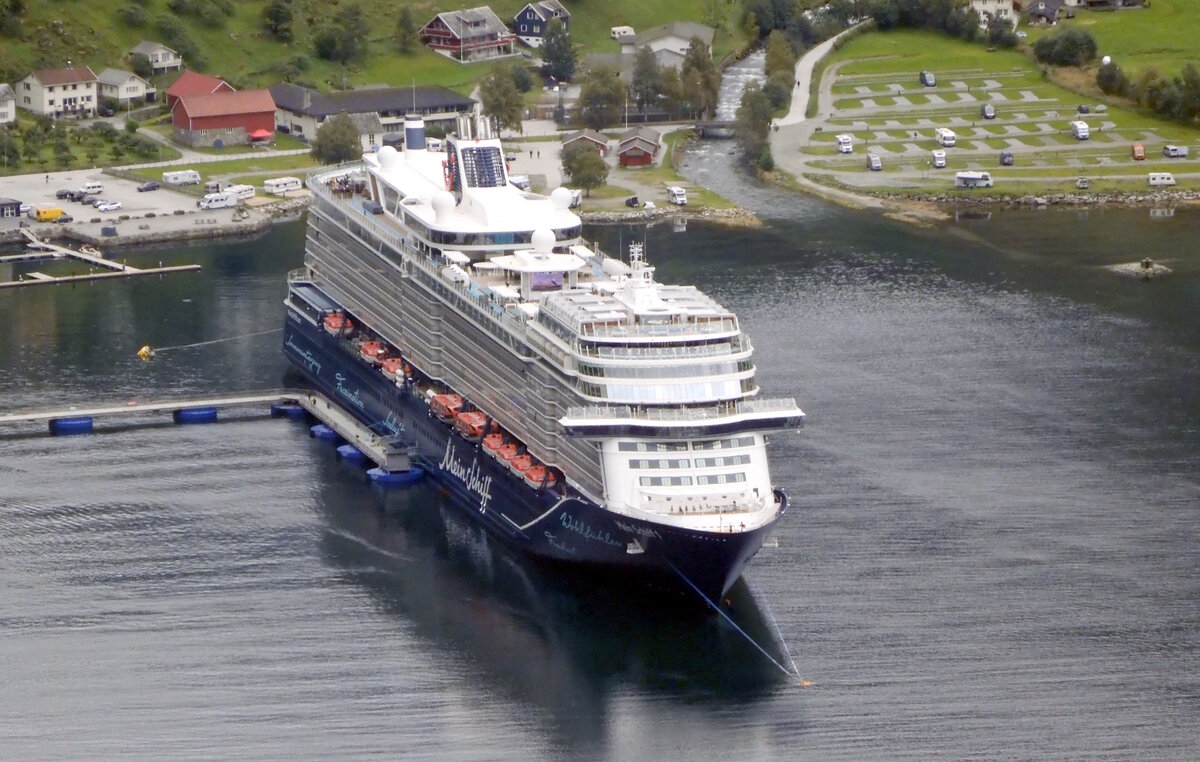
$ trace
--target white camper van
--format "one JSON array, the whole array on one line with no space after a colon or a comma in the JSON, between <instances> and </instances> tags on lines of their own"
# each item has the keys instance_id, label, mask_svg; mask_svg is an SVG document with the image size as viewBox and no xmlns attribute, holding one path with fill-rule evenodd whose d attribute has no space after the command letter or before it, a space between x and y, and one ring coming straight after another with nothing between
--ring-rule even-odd
<instances>
[{"instance_id":1,"label":"white camper van","mask_svg":"<svg viewBox=\"0 0 1200 762\"><path fill-rule=\"evenodd\" d=\"M267 179L263 184L265 192L272 195L282 195L289 192L299 190L303 187L300 178L290 177L280 177L282 178Z\"/></svg>"},{"instance_id":2,"label":"white camper van","mask_svg":"<svg viewBox=\"0 0 1200 762\"><path fill-rule=\"evenodd\" d=\"M956 173L955 178L955 187L960 188L993 187L993 182L989 172L983 171L961 171Z\"/></svg>"},{"instance_id":3,"label":"white camper van","mask_svg":"<svg viewBox=\"0 0 1200 762\"><path fill-rule=\"evenodd\" d=\"M618 41L631 40L635 35L635 30L631 26L615 26L610 29L610 34L613 39Z\"/></svg>"},{"instance_id":4,"label":"white camper van","mask_svg":"<svg viewBox=\"0 0 1200 762\"><path fill-rule=\"evenodd\" d=\"M680 206L683 206L687 204L687 196L686 191L684 188L676 186L669 186L667 189L669 203Z\"/></svg>"},{"instance_id":5,"label":"white camper van","mask_svg":"<svg viewBox=\"0 0 1200 762\"><path fill-rule=\"evenodd\" d=\"M92 195L102 193L104 187L102 182L98 181L89 181L84 183L79 187L79 192L83 194Z\"/></svg>"},{"instance_id":6,"label":"white camper van","mask_svg":"<svg viewBox=\"0 0 1200 762\"><path fill-rule=\"evenodd\" d=\"M1083 121L1073 121L1071 124L1072 132L1075 139L1080 140L1088 140L1090 133L1088 124Z\"/></svg>"},{"instance_id":7,"label":"white camper van","mask_svg":"<svg viewBox=\"0 0 1200 762\"><path fill-rule=\"evenodd\" d=\"M201 176L196 170L177 170L175 171L167 171L162 173L162 179L165 184L174 185L192 185L201 183Z\"/></svg>"},{"instance_id":8,"label":"white camper van","mask_svg":"<svg viewBox=\"0 0 1200 762\"><path fill-rule=\"evenodd\" d=\"M851 153L853 149L853 139L851 135L847 134L838 134L835 136L836 144L836 149L838 153Z\"/></svg>"},{"instance_id":9,"label":"white camper van","mask_svg":"<svg viewBox=\"0 0 1200 762\"><path fill-rule=\"evenodd\" d=\"M1148 175L1148 182L1150 187L1167 187L1177 185L1172 173L1166 172L1155 172Z\"/></svg>"},{"instance_id":10,"label":"white camper van","mask_svg":"<svg viewBox=\"0 0 1200 762\"><path fill-rule=\"evenodd\" d=\"M956 144L956 135L953 130L946 128L937 128L935 131L935 139L938 145L945 147L954 147Z\"/></svg>"},{"instance_id":11,"label":"white camper van","mask_svg":"<svg viewBox=\"0 0 1200 762\"><path fill-rule=\"evenodd\" d=\"M240 184L238 185L232 185L226 188L223 192L231 194L237 199L245 199L254 197L256 193L255 187L248 185Z\"/></svg>"},{"instance_id":12,"label":"white camper van","mask_svg":"<svg viewBox=\"0 0 1200 762\"><path fill-rule=\"evenodd\" d=\"M238 203L238 197L227 191L225 192L207 194L201 199L196 202L200 209L207 210L236 207Z\"/></svg>"}]
</instances>

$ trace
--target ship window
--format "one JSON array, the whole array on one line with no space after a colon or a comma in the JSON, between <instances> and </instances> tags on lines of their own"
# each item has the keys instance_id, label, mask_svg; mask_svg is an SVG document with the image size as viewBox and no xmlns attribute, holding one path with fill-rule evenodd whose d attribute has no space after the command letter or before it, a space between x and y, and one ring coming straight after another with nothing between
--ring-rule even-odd
<instances>
[{"instance_id":1,"label":"ship window","mask_svg":"<svg viewBox=\"0 0 1200 762\"><path fill-rule=\"evenodd\" d=\"M692 477L688 476L644 476L639 479L640 486L691 486L693 482Z\"/></svg>"},{"instance_id":2,"label":"ship window","mask_svg":"<svg viewBox=\"0 0 1200 762\"><path fill-rule=\"evenodd\" d=\"M711 450L728 449L740 447L749 447L755 445L755 440L753 436L745 436L716 440L712 440L701 442L693 442L693 449L698 450Z\"/></svg>"},{"instance_id":3,"label":"ship window","mask_svg":"<svg viewBox=\"0 0 1200 762\"><path fill-rule=\"evenodd\" d=\"M710 485L746 482L746 477L745 473L739 472L736 473L704 475L698 476L696 480L698 485Z\"/></svg>"},{"instance_id":4,"label":"ship window","mask_svg":"<svg viewBox=\"0 0 1200 762\"><path fill-rule=\"evenodd\" d=\"M747 454L702 458L696 458L696 466L702 468L742 465L748 464L752 458Z\"/></svg>"},{"instance_id":5,"label":"ship window","mask_svg":"<svg viewBox=\"0 0 1200 762\"><path fill-rule=\"evenodd\" d=\"M685 451L689 448L686 442L655 442L633 441L620 441L618 447L621 452L674 452Z\"/></svg>"},{"instance_id":6,"label":"ship window","mask_svg":"<svg viewBox=\"0 0 1200 762\"><path fill-rule=\"evenodd\" d=\"M631 459L629 462L631 468L638 469L661 469L684 468L690 467L690 460L685 458L683 459Z\"/></svg>"}]
</instances>

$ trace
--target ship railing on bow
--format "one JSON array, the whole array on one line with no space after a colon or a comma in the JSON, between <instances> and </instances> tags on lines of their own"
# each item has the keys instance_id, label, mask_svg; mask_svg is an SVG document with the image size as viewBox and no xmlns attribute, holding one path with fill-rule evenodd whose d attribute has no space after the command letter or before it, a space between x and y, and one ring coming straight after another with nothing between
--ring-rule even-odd
<instances>
[{"instance_id":1,"label":"ship railing on bow","mask_svg":"<svg viewBox=\"0 0 1200 762\"><path fill-rule=\"evenodd\" d=\"M697 437L749 431L767 431L800 428L805 416L793 398L742 400L706 406L655 406L603 405L571 407L559 421L568 435L587 437L632 436L648 436Z\"/></svg>"}]
</instances>

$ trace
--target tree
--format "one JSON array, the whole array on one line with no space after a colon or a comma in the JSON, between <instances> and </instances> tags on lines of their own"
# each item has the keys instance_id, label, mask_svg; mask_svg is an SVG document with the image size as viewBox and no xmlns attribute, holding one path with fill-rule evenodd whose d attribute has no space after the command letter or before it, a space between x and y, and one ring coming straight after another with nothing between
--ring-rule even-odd
<instances>
[{"instance_id":1,"label":"tree","mask_svg":"<svg viewBox=\"0 0 1200 762\"><path fill-rule=\"evenodd\" d=\"M622 109L627 99L627 88L615 70L605 67L599 67L588 72L580 92L579 103L580 119L586 127L598 130L619 123L621 119Z\"/></svg>"},{"instance_id":2,"label":"tree","mask_svg":"<svg viewBox=\"0 0 1200 762\"><path fill-rule=\"evenodd\" d=\"M765 73L769 77L779 73L785 74L790 81L794 73L796 57L788 40L780 30L773 30L768 36L765 60Z\"/></svg>"},{"instance_id":3,"label":"tree","mask_svg":"<svg viewBox=\"0 0 1200 762\"><path fill-rule=\"evenodd\" d=\"M706 116L714 112L717 104L720 81L720 76L712 60L708 46L697 38L692 38L680 68L684 96L693 113Z\"/></svg>"},{"instance_id":4,"label":"tree","mask_svg":"<svg viewBox=\"0 0 1200 762\"><path fill-rule=\"evenodd\" d=\"M153 67L147 55L139 53L131 54L130 60L133 73L144 79L149 79L153 74Z\"/></svg>"},{"instance_id":5,"label":"tree","mask_svg":"<svg viewBox=\"0 0 1200 762\"><path fill-rule=\"evenodd\" d=\"M419 27L410 5L405 5L401 7L393 37L399 53L406 55L411 54L417 47L419 41L418 37Z\"/></svg>"},{"instance_id":6,"label":"tree","mask_svg":"<svg viewBox=\"0 0 1200 762\"><path fill-rule=\"evenodd\" d=\"M542 55L545 65L547 74L558 81L569 81L574 77L576 64L576 54L572 44L566 27L559 18L553 18L547 24L543 32Z\"/></svg>"},{"instance_id":7,"label":"tree","mask_svg":"<svg viewBox=\"0 0 1200 762\"><path fill-rule=\"evenodd\" d=\"M504 64L496 64L480 84L480 95L482 112L491 122L496 131L507 129L522 132L523 100L515 85L511 66Z\"/></svg>"},{"instance_id":8,"label":"tree","mask_svg":"<svg viewBox=\"0 0 1200 762\"><path fill-rule=\"evenodd\" d=\"M1019 41L1010 23L1006 18L999 16L993 16L988 22L986 39L989 45L1008 48L1016 47Z\"/></svg>"},{"instance_id":9,"label":"tree","mask_svg":"<svg viewBox=\"0 0 1200 762\"><path fill-rule=\"evenodd\" d=\"M1115 63L1111 62L1100 66L1097 72L1097 84L1103 93L1124 97L1129 94L1131 85L1123 70Z\"/></svg>"},{"instance_id":10,"label":"tree","mask_svg":"<svg viewBox=\"0 0 1200 762\"><path fill-rule=\"evenodd\" d=\"M359 158L362 154L361 139L357 129L348 115L342 113L327 120L318 130L312 145L312 156L323 164L334 164Z\"/></svg>"},{"instance_id":11,"label":"tree","mask_svg":"<svg viewBox=\"0 0 1200 762\"><path fill-rule=\"evenodd\" d=\"M360 5L351 5L340 13L338 22L325 28L315 37L314 44L316 53L321 58L343 64L364 59L368 52L368 39L370 28Z\"/></svg>"},{"instance_id":12,"label":"tree","mask_svg":"<svg viewBox=\"0 0 1200 762\"><path fill-rule=\"evenodd\" d=\"M1179 99L1175 116L1181 121L1188 124L1194 123L1200 114L1200 72L1193 62L1188 62L1175 80L1175 86L1179 93Z\"/></svg>"},{"instance_id":13,"label":"tree","mask_svg":"<svg viewBox=\"0 0 1200 762\"><path fill-rule=\"evenodd\" d=\"M605 184L609 170L607 164L596 149L580 141L569 146L562 152L562 166L564 173L570 177L572 184L585 190L586 194L590 197L590 190Z\"/></svg>"},{"instance_id":14,"label":"tree","mask_svg":"<svg viewBox=\"0 0 1200 762\"><path fill-rule=\"evenodd\" d=\"M264 22L266 30L271 36L280 41L291 41L293 37L293 11L290 0L272 0L264 10Z\"/></svg>"},{"instance_id":15,"label":"tree","mask_svg":"<svg viewBox=\"0 0 1200 762\"><path fill-rule=\"evenodd\" d=\"M5 167L11 168L19 166L21 159L16 140L7 127L0 126L0 161L3 161Z\"/></svg>"},{"instance_id":16,"label":"tree","mask_svg":"<svg viewBox=\"0 0 1200 762\"><path fill-rule=\"evenodd\" d=\"M20 38L22 34L22 16L25 10L25 0L0 0L0 35L16 38Z\"/></svg>"},{"instance_id":17,"label":"tree","mask_svg":"<svg viewBox=\"0 0 1200 762\"><path fill-rule=\"evenodd\" d=\"M1088 32L1072 27L1067 27L1051 35L1039 39L1034 45L1035 56L1041 62L1064 66L1082 66L1096 56L1097 46L1094 39Z\"/></svg>"},{"instance_id":18,"label":"tree","mask_svg":"<svg viewBox=\"0 0 1200 762\"><path fill-rule=\"evenodd\" d=\"M636 51L631 79L631 89L639 111L643 111L649 106L655 105L662 93L663 72L649 46L642 46Z\"/></svg>"},{"instance_id":19,"label":"tree","mask_svg":"<svg viewBox=\"0 0 1200 762\"><path fill-rule=\"evenodd\" d=\"M773 108L768 98L756 83L752 82L745 87L737 113L735 127L735 133L746 158L763 170L773 169L773 160L768 142Z\"/></svg>"}]
</instances>

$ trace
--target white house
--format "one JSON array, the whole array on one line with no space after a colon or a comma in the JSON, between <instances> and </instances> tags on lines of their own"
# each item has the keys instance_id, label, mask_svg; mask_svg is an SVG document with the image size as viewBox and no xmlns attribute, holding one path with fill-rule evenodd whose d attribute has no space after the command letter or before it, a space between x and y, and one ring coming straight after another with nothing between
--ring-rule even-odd
<instances>
[{"instance_id":1,"label":"white house","mask_svg":"<svg viewBox=\"0 0 1200 762\"><path fill-rule=\"evenodd\" d=\"M472 99L440 86L366 87L352 90L323 93L289 83L277 83L268 88L275 102L276 126L304 140L312 140L327 118L344 113L350 116L358 129L365 148L382 145L385 135L403 132L405 114L420 114L427 124L442 122L452 124L459 114L472 113L477 103Z\"/></svg>"},{"instance_id":2,"label":"white house","mask_svg":"<svg viewBox=\"0 0 1200 762\"><path fill-rule=\"evenodd\" d=\"M969 5L980 17L980 26L986 28L992 18L998 18L1007 21L1015 28L1019 21L1020 11L1014 7L1018 0L969 0Z\"/></svg>"},{"instance_id":3,"label":"white house","mask_svg":"<svg viewBox=\"0 0 1200 762\"><path fill-rule=\"evenodd\" d=\"M17 83L16 94L19 106L35 114L56 117L67 115L93 116L98 104L98 79L90 67L73 68L68 62L68 68L36 70Z\"/></svg>"},{"instance_id":4,"label":"white house","mask_svg":"<svg viewBox=\"0 0 1200 762\"><path fill-rule=\"evenodd\" d=\"M131 54L137 54L144 55L148 58L154 74L168 71L179 71L182 67L182 60L178 53L172 49L159 43L147 41L142 41L130 50Z\"/></svg>"},{"instance_id":5,"label":"white house","mask_svg":"<svg viewBox=\"0 0 1200 762\"><path fill-rule=\"evenodd\" d=\"M710 56L715 31L712 27L692 22L677 21L641 32L631 38L621 39L622 56L632 56L643 46L649 47L660 65L678 69L693 39L698 39L708 47Z\"/></svg>"},{"instance_id":6,"label":"white house","mask_svg":"<svg viewBox=\"0 0 1200 762\"><path fill-rule=\"evenodd\" d=\"M15 96L11 86L5 83L0 83L0 125L11 123L16 120L16 105Z\"/></svg>"},{"instance_id":7,"label":"white house","mask_svg":"<svg viewBox=\"0 0 1200 762\"><path fill-rule=\"evenodd\" d=\"M156 90L148 82L131 72L110 68L105 68L98 77L99 87L99 95L103 98L112 100L123 106L132 103L139 103L148 99L152 101Z\"/></svg>"}]
</instances>

